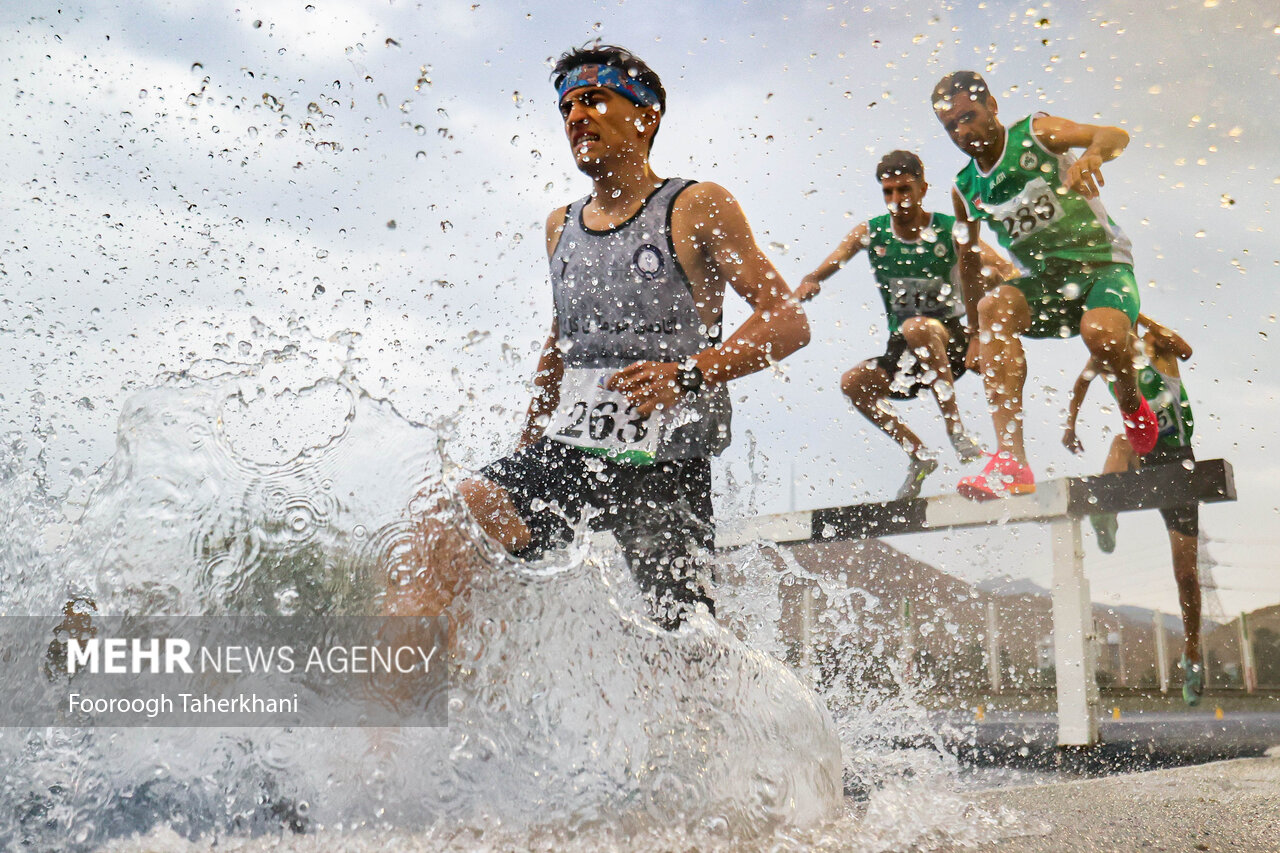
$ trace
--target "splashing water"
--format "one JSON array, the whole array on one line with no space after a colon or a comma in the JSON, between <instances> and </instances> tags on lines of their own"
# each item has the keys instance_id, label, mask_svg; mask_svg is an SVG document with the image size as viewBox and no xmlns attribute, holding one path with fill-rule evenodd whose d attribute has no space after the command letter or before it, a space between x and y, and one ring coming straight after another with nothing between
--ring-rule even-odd
<instances>
[{"instance_id":1,"label":"splashing water","mask_svg":"<svg viewBox=\"0 0 1280 853\"><path fill-rule=\"evenodd\" d=\"M918 705L898 691L847 690L865 679L874 652L851 644L838 652L846 679L830 680L821 699L764 648L778 656L778 559L766 548L720 556L722 625L701 616L671 634L652 625L619 552L589 536L535 565L512 560L481 535L452 494L444 425L415 425L348 377L310 379L315 364L288 351L251 366L207 365L172 376L127 401L121 414L116 455L94 478L92 496L56 553L14 540L4 544L4 610L46 615L51 629L69 598L91 599L104 626L167 611L193 621L227 611L276 619L294 633L339 611L377 618L388 569L411 559L415 530L407 506L422 505L459 542L477 577L457 605L448 727L385 729L0 728L0 760L10 769L0 786L0 841L43 849L131 846L203 844L227 834L277 842L282 827L298 831L295 849L484 848L547 846L562 849L754 846L888 848L928 838L982 837L993 821L949 791L953 768ZM0 509L10 528L59 532L61 511L11 447L0 461ZM841 634L857 639L876 601L807 571L781 553L783 580L816 583L826 599L822 618ZM847 786L867 799L851 811L841 795ZM48 644L49 633L17 642Z\"/></svg>"}]
</instances>

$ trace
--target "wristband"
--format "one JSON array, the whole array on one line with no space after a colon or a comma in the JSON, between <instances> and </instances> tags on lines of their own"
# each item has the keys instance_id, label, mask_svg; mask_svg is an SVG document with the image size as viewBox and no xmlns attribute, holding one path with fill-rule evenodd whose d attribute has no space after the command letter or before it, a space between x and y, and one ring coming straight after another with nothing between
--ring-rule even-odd
<instances>
[{"instance_id":1,"label":"wristband","mask_svg":"<svg viewBox=\"0 0 1280 853\"><path fill-rule=\"evenodd\" d=\"M705 382L701 369L691 359L678 368L676 378L677 387L683 392L696 394L703 389Z\"/></svg>"}]
</instances>

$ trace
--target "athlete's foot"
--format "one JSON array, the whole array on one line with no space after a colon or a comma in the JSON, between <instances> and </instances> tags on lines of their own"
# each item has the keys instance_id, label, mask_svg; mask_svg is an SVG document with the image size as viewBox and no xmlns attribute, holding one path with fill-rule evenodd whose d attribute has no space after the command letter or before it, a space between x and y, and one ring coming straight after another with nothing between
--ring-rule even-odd
<instances>
[{"instance_id":1,"label":"athlete's foot","mask_svg":"<svg viewBox=\"0 0 1280 853\"><path fill-rule=\"evenodd\" d=\"M898 500L909 500L918 497L925 479L930 474L938 467L939 463L937 459L923 453L909 455L909 465L905 481L894 498Z\"/></svg>"},{"instance_id":2,"label":"athlete's foot","mask_svg":"<svg viewBox=\"0 0 1280 853\"><path fill-rule=\"evenodd\" d=\"M1154 448L1159 437L1159 427L1158 422L1146 399L1142 398L1140 407L1136 412L1123 414L1123 421L1127 437L1135 453L1140 456L1147 454Z\"/></svg>"},{"instance_id":3,"label":"athlete's foot","mask_svg":"<svg viewBox=\"0 0 1280 853\"><path fill-rule=\"evenodd\" d=\"M1118 528L1118 519L1116 513L1106 513L1088 516L1096 534L1099 547L1103 552L1108 554L1113 553L1116 545L1116 536Z\"/></svg>"},{"instance_id":4,"label":"athlete's foot","mask_svg":"<svg viewBox=\"0 0 1280 853\"><path fill-rule=\"evenodd\" d=\"M1193 662L1184 654L1180 661L1184 676L1182 691L1184 702L1190 706L1198 705L1203 694L1204 690L1203 665L1199 662Z\"/></svg>"},{"instance_id":5,"label":"athlete's foot","mask_svg":"<svg viewBox=\"0 0 1280 853\"><path fill-rule=\"evenodd\" d=\"M962 496L972 500L982 501L1035 492L1034 476L1029 465L1017 462L1007 451L1002 451L992 456L980 474L967 476L961 479L958 485L958 491Z\"/></svg>"},{"instance_id":6,"label":"athlete's foot","mask_svg":"<svg viewBox=\"0 0 1280 853\"><path fill-rule=\"evenodd\" d=\"M961 463L968 463L976 460L982 456L984 452L976 440L962 430L950 434L950 440L954 450Z\"/></svg>"}]
</instances>

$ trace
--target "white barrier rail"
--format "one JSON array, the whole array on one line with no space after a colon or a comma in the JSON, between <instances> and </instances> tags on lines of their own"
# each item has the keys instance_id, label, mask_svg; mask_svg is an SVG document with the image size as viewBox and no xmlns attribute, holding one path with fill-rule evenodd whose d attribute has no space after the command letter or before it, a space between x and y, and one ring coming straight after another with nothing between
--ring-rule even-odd
<instances>
[{"instance_id":1,"label":"white barrier rail","mask_svg":"<svg viewBox=\"0 0 1280 853\"><path fill-rule=\"evenodd\" d=\"M791 512L749 519L718 521L717 548L726 549L763 541L780 544L857 539L969 527L1016 523L1046 523L1050 526L1054 567L1053 614L1057 685L1059 746L1090 746L1098 742L1098 698L1094 656L1089 653L1094 639L1091 598L1083 567L1080 520L1093 513L1115 513L1176 506L1196 502L1234 501L1236 497L1232 467L1223 459L1197 461L1190 470L1182 464L1152 466L1138 471L1041 482L1034 494L987 502L973 502L956 495ZM807 635L800 640L807 647Z\"/></svg>"}]
</instances>

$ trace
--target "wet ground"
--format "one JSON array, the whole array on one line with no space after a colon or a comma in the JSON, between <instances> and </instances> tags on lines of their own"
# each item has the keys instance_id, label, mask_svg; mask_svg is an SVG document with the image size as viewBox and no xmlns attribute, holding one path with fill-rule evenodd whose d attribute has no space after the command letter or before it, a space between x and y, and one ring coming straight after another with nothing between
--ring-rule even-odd
<instances>
[{"instance_id":1,"label":"wet ground","mask_svg":"<svg viewBox=\"0 0 1280 853\"><path fill-rule=\"evenodd\" d=\"M934 850L999 851L1003 853L1102 853L1140 851L1225 851L1244 853L1275 853L1280 847L1280 751L1270 757L1250 758L1141 773L1112 775L1104 778L1000 788L975 795L979 806L1016 815L1013 825L1002 830L997 838L976 847L939 847Z\"/></svg>"}]
</instances>

